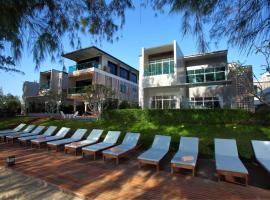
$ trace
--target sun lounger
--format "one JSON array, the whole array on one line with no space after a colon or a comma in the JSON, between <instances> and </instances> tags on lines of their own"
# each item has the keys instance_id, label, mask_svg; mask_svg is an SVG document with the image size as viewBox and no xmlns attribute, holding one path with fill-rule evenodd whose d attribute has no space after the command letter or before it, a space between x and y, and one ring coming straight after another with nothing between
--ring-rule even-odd
<instances>
[{"instance_id":1,"label":"sun lounger","mask_svg":"<svg viewBox=\"0 0 270 200\"><path fill-rule=\"evenodd\" d=\"M181 137L180 142L179 149L177 153L176 153L171 161L171 173L174 173L174 169L177 168L181 168L188 169L192 170L192 174L194 177L195 173L195 169L197 161L199 144L199 139L195 137Z\"/></svg>"},{"instance_id":2,"label":"sun lounger","mask_svg":"<svg viewBox=\"0 0 270 200\"><path fill-rule=\"evenodd\" d=\"M156 135L153 142L152 147L143 153L138 157L139 165L140 169L142 164L149 164L156 165L156 169L158 173L159 170L159 166L160 162L164 156L168 153L170 145L171 139L171 137L169 136Z\"/></svg>"},{"instance_id":3,"label":"sun lounger","mask_svg":"<svg viewBox=\"0 0 270 200\"><path fill-rule=\"evenodd\" d=\"M28 125L24 130L16 132L16 135L17 134L28 133L32 131L35 127L35 125ZM5 141L6 137L6 136L10 135L15 134L15 133L4 133L0 135L0 138Z\"/></svg>"},{"instance_id":4,"label":"sun lounger","mask_svg":"<svg viewBox=\"0 0 270 200\"><path fill-rule=\"evenodd\" d=\"M89 135L86 139L78 142L74 142L65 145L65 153L71 152L75 152L75 155L77 155L78 151L82 149L82 147L88 146L98 142L99 141L102 134L103 130L99 129L93 129Z\"/></svg>"},{"instance_id":5,"label":"sun lounger","mask_svg":"<svg viewBox=\"0 0 270 200\"><path fill-rule=\"evenodd\" d=\"M138 142L140 137L140 133L127 133L125 136L124 140L123 140L122 144L119 145L103 151L103 157L104 161L106 158L115 158L116 160L116 164L119 164L119 158L122 157L126 156L129 153L136 148Z\"/></svg>"},{"instance_id":6,"label":"sun lounger","mask_svg":"<svg viewBox=\"0 0 270 200\"><path fill-rule=\"evenodd\" d=\"M40 148L42 144L46 144L46 143L51 141L63 139L67 134L69 132L70 128L62 127L57 133L55 136L42 137L32 140L31 141L31 147L33 147L35 145L39 147Z\"/></svg>"},{"instance_id":7,"label":"sun lounger","mask_svg":"<svg viewBox=\"0 0 270 200\"><path fill-rule=\"evenodd\" d=\"M31 139L32 140L39 138L42 138L50 136L52 136L52 135L57 128L56 126L49 126L47 130L41 135L37 135L24 137L18 138L18 139L21 145L22 144L27 145L27 141L28 143Z\"/></svg>"},{"instance_id":8,"label":"sun lounger","mask_svg":"<svg viewBox=\"0 0 270 200\"><path fill-rule=\"evenodd\" d=\"M22 123L20 124L16 127L13 129L8 129L2 130L0 131L0 135L3 134L10 133L14 133L19 131L24 127L25 127L26 124Z\"/></svg>"},{"instance_id":9,"label":"sun lounger","mask_svg":"<svg viewBox=\"0 0 270 200\"><path fill-rule=\"evenodd\" d=\"M7 142L12 141L13 144L15 140L20 137L24 137L37 135L39 134L44 130L45 126L39 126L37 127L30 133L31 132L27 133L16 133L6 136L6 140Z\"/></svg>"},{"instance_id":10,"label":"sun lounger","mask_svg":"<svg viewBox=\"0 0 270 200\"><path fill-rule=\"evenodd\" d=\"M67 138L59 140L51 141L52 142L47 142L47 146L48 150L52 149L56 149L57 152L61 146L62 147L66 144L68 144L74 142L80 141L83 137L84 135L87 131L87 129L77 129L73 135L72 134L71 138Z\"/></svg>"},{"instance_id":11,"label":"sun lounger","mask_svg":"<svg viewBox=\"0 0 270 200\"><path fill-rule=\"evenodd\" d=\"M84 157L86 154L93 155L95 161L96 157L96 154L101 151L116 145L116 144L121 132L119 131L109 131L106 136L103 142L98 143L93 145L87 146L82 148L82 156Z\"/></svg>"},{"instance_id":12,"label":"sun lounger","mask_svg":"<svg viewBox=\"0 0 270 200\"><path fill-rule=\"evenodd\" d=\"M263 141L253 140L251 141L253 150L255 155L256 160L270 173L270 141Z\"/></svg>"},{"instance_id":13,"label":"sun lounger","mask_svg":"<svg viewBox=\"0 0 270 200\"><path fill-rule=\"evenodd\" d=\"M248 183L248 172L247 170L241 161L238 155L237 145L235 140L233 139L216 139L214 140L215 144L215 156L216 168L219 182L222 176L226 176L224 177L231 179L228 181L235 183L239 183L234 178L234 177L243 178L245 181L245 185L249 184Z\"/></svg>"}]
</instances>

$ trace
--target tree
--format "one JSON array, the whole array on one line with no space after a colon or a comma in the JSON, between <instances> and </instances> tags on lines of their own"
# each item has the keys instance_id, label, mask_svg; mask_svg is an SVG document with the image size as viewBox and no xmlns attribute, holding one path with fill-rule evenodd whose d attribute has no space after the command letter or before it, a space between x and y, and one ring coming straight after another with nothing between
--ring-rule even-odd
<instances>
[{"instance_id":1,"label":"tree","mask_svg":"<svg viewBox=\"0 0 270 200\"><path fill-rule=\"evenodd\" d=\"M44 94L46 100L45 103L45 108L46 112L51 113L59 113L59 109L64 100L66 96L66 93L62 92L57 92L50 90Z\"/></svg>"},{"instance_id":2,"label":"tree","mask_svg":"<svg viewBox=\"0 0 270 200\"><path fill-rule=\"evenodd\" d=\"M109 104L105 103L110 100L114 98L114 92L109 88L103 85L98 84L94 84L85 87L81 95L82 95L87 103L87 106L92 113L99 119L100 119L101 114L106 108Z\"/></svg>"},{"instance_id":3,"label":"tree","mask_svg":"<svg viewBox=\"0 0 270 200\"><path fill-rule=\"evenodd\" d=\"M168 6L171 14L180 14L182 18L182 23L181 21L183 35L192 34L196 36L199 49L199 51L203 52L207 51L209 42L206 38L205 34L206 30L209 30L210 36L209 40L213 40L217 43L224 38L228 38L228 44L239 48L242 50L252 50L255 44L259 45L262 41L270 39L270 5L268 0L256 0L252 1L246 0L206 0L202 1L194 0L150 0L155 10L164 11Z\"/></svg>"},{"instance_id":4,"label":"tree","mask_svg":"<svg viewBox=\"0 0 270 200\"><path fill-rule=\"evenodd\" d=\"M22 72L15 67L17 62L21 57L23 49L26 49L33 54L33 57L37 70L46 56L50 56L52 61L61 61L60 58L64 50L62 41L64 37L67 37L71 46L80 48L80 40L79 33L86 33L92 36L94 41L101 39L105 39L111 42L118 37L114 36L124 23L125 19L125 11L133 7L131 0L112 0L110 1L102 0L28 0L0 0L0 11L1 15L0 22L0 69L5 71ZM11 55L7 54L9 47L11 50Z\"/></svg>"},{"instance_id":5,"label":"tree","mask_svg":"<svg viewBox=\"0 0 270 200\"><path fill-rule=\"evenodd\" d=\"M246 88L246 91L248 95L253 97L254 98L255 98L264 105L270 106L270 102L266 100L266 95L267 95L265 91L264 83L260 81L258 77L253 73L252 74L254 81L250 80L250 76L247 72L247 70L243 63L241 63L238 61L239 62L231 63L231 66L235 69L237 74L237 75L242 78L238 80L240 85L241 85ZM262 55L264 57L265 63L260 66L265 71L269 73L270 73L270 41L266 39L258 48L256 45L255 50L256 48L255 53L258 54Z\"/></svg>"},{"instance_id":6,"label":"tree","mask_svg":"<svg viewBox=\"0 0 270 200\"><path fill-rule=\"evenodd\" d=\"M10 116L14 116L20 108L21 107L21 103L18 97L10 94L4 95L4 94L1 88L0 91L0 117Z\"/></svg>"}]
</instances>

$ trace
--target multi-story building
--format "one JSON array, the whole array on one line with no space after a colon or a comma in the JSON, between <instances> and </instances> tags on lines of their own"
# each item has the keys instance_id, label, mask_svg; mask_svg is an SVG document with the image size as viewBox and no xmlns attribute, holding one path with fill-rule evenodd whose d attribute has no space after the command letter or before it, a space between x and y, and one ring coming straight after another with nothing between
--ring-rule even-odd
<instances>
[{"instance_id":1,"label":"multi-story building","mask_svg":"<svg viewBox=\"0 0 270 200\"><path fill-rule=\"evenodd\" d=\"M114 91L114 98L119 100L120 102L124 100L134 102L138 102L138 77L139 71L113 56L94 46L88 48L82 49L62 55L63 57L75 61L75 65L68 67L68 72L59 71L54 69L40 73L40 80L38 84L38 92L34 95L23 94L27 112L32 112L37 110L41 112L45 110L44 108L47 101L45 95L49 91L60 94L61 93L67 94L64 100L65 105L69 105L73 106L75 112L79 108L84 108L79 111L85 112L87 108L87 101L82 94L84 87L93 84L100 84L106 86Z\"/></svg>"},{"instance_id":2,"label":"multi-story building","mask_svg":"<svg viewBox=\"0 0 270 200\"><path fill-rule=\"evenodd\" d=\"M239 93L239 85L235 80L237 77L236 73L232 73L234 70L227 61L227 50L187 56L184 56L176 41L171 42L173 43L150 48L143 48L139 59L140 63L139 92L139 103L142 108L176 109L179 108L237 108L241 107L247 109L253 109L253 99L249 97L246 93ZM251 83L252 81L252 72L251 74Z\"/></svg>"},{"instance_id":3,"label":"multi-story building","mask_svg":"<svg viewBox=\"0 0 270 200\"><path fill-rule=\"evenodd\" d=\"M254 98L255 107L263 104L264 103L270 103L270 74L269 72L265 72L259 79L254 81L254 85L256 90L257 90L258 96L261 96L263 98L261 102L258 98Z\"/></svg>"},{"instance_id":4,"label":"multi-story building","mask_svg":"<svg viewBox=\"0 0 270 200\"><path fill-rule=\"evenodd\" d=\"M62 56L76 62L75 66L70 66L68 70L69 84L68 95L68 99L73 101L74 106L84 103L86 109L86 103L81 94L82 89L87 85L96 84L101 84L106 86L110 88L114 91L114 98L115 98L121 101L125 100L133 102L138 102L138 76L139 72L134 68L113 56L94 46L91 47L68 53Z\"/></svg>"}]
</instances>

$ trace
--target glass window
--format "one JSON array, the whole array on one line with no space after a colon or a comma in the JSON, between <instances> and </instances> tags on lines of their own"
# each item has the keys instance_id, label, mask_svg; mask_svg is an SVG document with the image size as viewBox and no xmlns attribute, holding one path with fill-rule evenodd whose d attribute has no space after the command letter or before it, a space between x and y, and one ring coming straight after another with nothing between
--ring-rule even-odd
<instances>
[{"instance_id":1,"label":"glass window","mask_svg":"<svg viewBox=\"0 0 270 200\"><path fill-rule=\"evenodd\" d=\"M215 78L214 73L208 73L210 74L205 74L205 78L206 80L204 81L208 82L211 81L215 81Z\"/></svg>"},{"instance_id":2,"label":"glass window","mask_svg":"<svg viewBox=\"0 0 270 200\"><path fill-rule=\"evenodd\" d=\"M189 75L188 78L188 82L191 83L196 83L196 79L195 75Z\"/></svg>"},{"instance_id":3,"label":"glass window","mask_svg":"<svg viewBox=\"0 0 270 200\"><path fill-rule=\"evenodd\" d=\"M205 71L205 73L211 73L215 71L215 68L211 67L210 68L206 68Z\"/></svg>"},{"instance_id":4,"label":"glass window","mask_svg":"<svg viewBox=\"0 0 270 200\"><path fill-rule=\"evenodd\" d=\"M108 62L108 66L110 69L110 73L116 75L117 75L117 65L109 61Z\"/></svg>"},{"instance_id":5,"label":"glass window","mask_svg":"<svg viewBox=\"0 0 270 200\"><path fill-rule=\"evenodd\" d=\"M129 75L128 70L124 69L125 68L120 67L120 77L121 77L127 80L129 79Z\"/></svg>"},{"instance_id":6,"label":"glass window","mask_svg":"<svg viewBox=\"0 0 270 200\"><path fill-rule=\"evenodd\" d=\"M225 80L225 72L219 72L217 73L216 74L216 81Z\"/></svg>"},{"instance_id":7,"label":"glass window","mask_svg":"<svg viewBox=\"0 0 270 200\"><path fill-rule=\"evenodd\" d=\"M175 96L153 96L152 99L151 104L151 108L162 109L175 109L176 107L176 102L177 102L175 98Z\"/></svg>"},{"instance_id":8,"label":"glass window","mask_svg":"<svg viewBox=\"0 0 270 200\"><path fill-rule=\"evenodd\" d=\"M120 92L122 93L126 93L126 85L122 84L120 86Z\"/></svg>"},{"instance_id":9,"label":"glass window","mask_svg":"<svg viewBox=\"0 0 270 200\"><path fill-rule=\"evenodd\" d=\"M168 58L166 59L150 61L149 66L145 66L144 72L144 76L149 76L156 75L167 74L174 73L174 62L173 58Z\"/></svg>"},{"instance_id":10,"label":"glass window","mask_svg":"<svg viewBox=\"0 0 270 200\"><path fill-rule=\"evenodd\" d=\"M204 73L204 69L197 69L196 71L195 69L195 74L203 74Z\"/></svg>"},{"instance_id":11,"label":"glass window","mask_svg":"<svg viewBox=\"0 0 270 200\"><path fill-rule=\"evenodd\" d=\"M208 108L206 109L220 108L220 103L218 97L191 97L190 100L189 104L191 108Z\"/></svg>"},{"instance_id":12,"label":"glass window","mask_svg":"<svg viewBox=\"0 0 270 200\"><path fill-rule=\"evenodd\" d=\"M170 70L170 65L169 67L170 63L168 62L164 62L163 65L163 74L169 74Z\"/></svg>"},{"instance_id":13,"label":"glass window","mask_svg":"<svg viewBox=\"0 0 270 200\"><path fill-rule=\"evenodd\" d=\"M135 83L137 83L137 75L133 73L131 73L130 80Z\"/></svg>"},{"instance_id":14,"label":"glass window","mask_svg":"<svg viewBox=\"0 0 270 200\"><path fill-rule=\"evenodd\" d=\"M159 75L162 74L162 63L156 63L156 71L155 75Z\"/></svg>"},{"instance_id":15,"label":"glass window","mask_svg":"<svg viewBox=\"0 0 270 200\"><path fill-rule=\"evenodd\" d=\"M196 83L204 82L204 74L197 74L196 77Z\"/></svg>"}]
</instances>

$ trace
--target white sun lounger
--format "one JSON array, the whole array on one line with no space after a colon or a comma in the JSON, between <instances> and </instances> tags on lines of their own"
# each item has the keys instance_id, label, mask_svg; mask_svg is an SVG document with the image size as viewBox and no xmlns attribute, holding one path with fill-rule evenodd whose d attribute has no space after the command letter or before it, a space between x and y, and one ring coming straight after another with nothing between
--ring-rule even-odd
<instances>
[{"instance_id":1,"label":"white sun lounger","mask_svg":"<svg viewBox=\"0 0 270 200\"><path fill-rule=\"evenodd\" d=\"M57 152L58 150L58 149L66 144L68 144L74 142L80 141L83 137L84 135L87 131L87 129L77 129L73 135L69 138L61 139L62 140L57 140L49 142L47 142L48 151L50 149L56 149Z\"/></svg>"},{"instance_id":2,"label":"white sun lounger","mask_svg":"<svg viewBox=\"0 0 270 200\"><path fill-rule=\"evenodd\" d=\"M16 127L13 129L8 129L2 130L0 131L0 135L3 134L10 133L14 133L20 131L24 126L25 128L26 124L22 123L20 124Z\"/></svg>"},{"instance_id":3,"label":"white sun lounger","mask_svg":"<svg viewBox=\"0 0 270 200\"><path fill-rule=\"evenodd\" d=\"M28 125L24 130L16 132L17 135L18 134L29 133L30 132L37 126L35 125ZM4 133L5 134L1 134L0 136L4 141L6 137L6 136L14 134L16 133Z\"/></svg>"},{"instance_id":4,"label":"white sun lounger","mask_svg":"<svg viewBox=\"0 0 270 200\"><path fill-rule=\"evenodd\" d=\"M216 168L219 182L221 177L221 176L225 176L232 177L231 182L238 183L233 178L233 177L237 177L245 179L245 185L249 184L248 183L248 172L246 168L241 161L238 155L236 140L232 139L216 139L214 140L215 144L215 156Z\"/></svg>"},{"instance_id":5,"label":"white sun lounger","mask_svg":"<svg viewBox=\"0 0 270 200\"><path fill-rule=\"evenodd\" d=\"M171 140L171 136L156 135L154 139L153 143L150 149L149 149L143 153L138 157L139 165L140 169L142 164L149 164L156 165L156 169L158 173L159 169L159 166L160 162L168 152L169 150Z\"/></svg>"},{"instance_id":6,"label":"white sun lounger","mask_svg":"<svg viewBox=\"0 0 270 200\"><path fill-rule=\"evenodd\" d=\"M179 149L177 153L176 153L171 161L171 173L173 173L175 168L181 168L188 169L192 170L192 174L194 177L195 173L195 169L197 161L198 155L199 143L199 139L196 137L181 137L180 142Z\"/></svg>"},{"instance_id":7,"label":"white sun lounger","mask_svg":"<svg viewBox=\"0 0 270 200\"><path fill-rule=\"evenodd\" d=\"M47 137L52 135L57 128L56 126L49 126L47 130L41 135L36 135L24 137L18 138L19 141L21 145L23 143L26 145L28 141L33 140L39 138L43 137L41 138Z\"/></svg>"},{"instance_id":8,"label":"white sun lounger","mask_svg":"<svg viewBox=\"0 0 270 200\"><path fill-rule=\"evenodd\" d=\"M82 148L82 156L87 155L85 154L93 155L95 161L96 157L96 154L101 151L105 149L109 148L116 145L117 142L121 132L119 131L108 131L108 132L105 138L102 142L88 146Z\"/></svg>"},{"instance_id":9,"label":"white sun lounger","mask_svg":"<svg viewBox=\"0 0 270 200\"><path fill-rule=\"evenodd\" d=\"M103 151L103 157L104 161L106 158L115 158L116 160L116 164L119 164L119 158L124 156L126 155L136 148L138 142L140 137L140 133L127 133L122 143L119 145Z\"/></svg>"},{"instance_id":10,"label":"white sun lounger","mask_svg":"<svg viewBox=\"0 0 270 200\"><path fill-rule=\"evenodd\" d=\"M65 147L65 153L68 153L70 151L75 152L75 155L77 155L78 150L79 150L83 147L94 144L95 143L99 141L101 136L103 132L103 130L99 129L93 129L89 135L86 139L87 140L83 140L79 142L73 142L69 144L66 144Z\"/></svg>"},{"instance_id":11,"label":"white sun lounger","mask_svg":"<svg viewBox=\"0 0 270 200\"><path fill-rule=\"evenodd\" d=\"M44 144L51 141L63 139L67 134L70 130L70 128L64 127L62 127L57 133L55 136L43 137L38 138L33 140L31 140L31 147L33 147L33 145L37 145L40 148L42 144Z\"/></svg>"},{"instance_id":12,"label":"white sun lounger","mask_svg":"<svg viewBox=\"0 0 270 200\"><path fill-rule=\"evenodd\" d=\"M20 137L22 137L33 136L38 135L44 130L45 126L37 126L32 132L24 133L16 133L6 136L7 143L10 139L11 140L13 144L14 140Z\"/></svg>"},{"instance_id":13,"label":"white sun lounger","mask_svg":"<svg viewBox=\"0 0 270 200\"><path fill-rule=\"evenodd\" d=\"M270 173L270 141L263 141L253 140L251 141L252 145L256 160Z\"/></svg>"}]
</instances>

